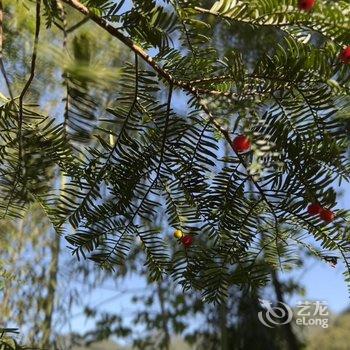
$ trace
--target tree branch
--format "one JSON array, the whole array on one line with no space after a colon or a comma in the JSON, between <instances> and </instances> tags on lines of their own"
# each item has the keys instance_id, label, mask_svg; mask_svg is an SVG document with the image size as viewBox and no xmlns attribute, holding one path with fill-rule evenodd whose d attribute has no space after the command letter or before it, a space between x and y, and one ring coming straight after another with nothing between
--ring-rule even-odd
<instances>
[{"instance_id":1,"label":"tree branch","mask_svg":"<svg viewBox=\"0 0 350 350\"><path fill-rule=\"evenodd\" d=\"M18 133L19 143L19 155L20 161L22 158L22 136L23 114L23 100L34 78L36 65L37 51L38 44L40 31L41 19L40 13L41 11L41 0L36 0L36 25L34 37L34 44L31 63L30 74L29 78L26 83L20 95L19 100L19 121L18 119L19 127Z\"/></svg>"},{"instance_id":2,"label":"tree branch","mask_svg":"<svg viewBox=\"0 0 350 350\"><path fill-rule=\"evenodd\" d=\"M2 0L0 0L0 69L5 81L11 100L14 100L13 95L8 77L3 63L3 20L4 16L3 5Z\"/></svg>"},{"instance_id":3,"label":"tree branch","mask_svg":"<svg viewBox=\"0 0 350 350\"><path fill-rule=\"evenodd\" d=\"M176 79L168 72L165 69L158 65L158 63L139 46L135 44L132 40L119 31L118 29L114 27L105 20L97 15L91 11L84 5L77 0L63 0L61 1L77 10L84 15L88 17L93 21L99 26L108 32L123 43L128 47L136 54L141 58L157 72L158 76L162 78L173 85L193 94L194 93L199 93L217 95L221 95L226 94L231 97L235 96L231 93L224 93L220 91L215 91L202 89L198 89L194 87L188 82Z\"/></svg>"},{"instance_id":4,"label":"tree branch","mask_svg":"<svg viewBox=\"0 0 350 350\"><path fill-rule=\"evenodd\" d=\"M154 69L158 74L162 78L169 82L171 86L177 86L194 95L205 113L207 114L211 123L224 137L231 146L233 150L232 141L229 132L220 125L200 97L200 91L187 82L177 80L172 75L157 64L140 46L136 45L133 41L103 19L92 12L77 0L61 0L86 16L88 16L97 24L126 45ZM249 178L257 189L266 203L270 208L274 216L276 217L273 206L268 200L261 186L255 180L252 175L248 174ZM247 169L247 166L242 156L235 152L241 164Z\"/></svg>"}]
</instances>

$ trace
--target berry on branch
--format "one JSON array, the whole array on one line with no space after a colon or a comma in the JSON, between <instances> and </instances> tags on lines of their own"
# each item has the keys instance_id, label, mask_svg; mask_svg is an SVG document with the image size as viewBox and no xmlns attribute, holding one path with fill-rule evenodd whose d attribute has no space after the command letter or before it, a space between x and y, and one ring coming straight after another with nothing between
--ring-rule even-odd
<instances>
[{"instance_id":1,"label":"berry on branch","mask_svg":"<svg viewBox=\"0 0 350 350\"><path fill-rule=\"evenodd\" d=\"M341 53L339 57L341 61L345 64L349 64L350 62L350 46L349 46L345 48Z\"/></svg>"},{"instance_id":2,"label":"berry on branch","mask_svg":"<svg viewBox=\"0 0 350 350\"><path fill-rule=\"evenodd\" d=\"M320 214L320 218L324 221L328 223L332 222L334 220L335 216L335 214L330 210L326 209L322 209L321 213Z\"/></svg>"},{"instance_id":3,"label":"berry on branch","mask_svg":"<svg viewBox=\"0 0 350 350\"><path fill-rule=\"evenodd\" d=\"M249 150L251 146L251 143L248 137L244 135L239 135L233 140L232 145L233 148L235 152L240 153L245 152Z\"/></svg>"},{"instance_id":4,"label":"berry on branch","mask_svg":"<svg viewBox=\"0 0 350 350\"><path fill-rule=\"evenodd\" d=\"M178 239L181 239L184 235L182 231L178 229L174 231L174 237Z\"/></svg>"},{"instance_id":5,"label":"berry on branch","mask_svg":"<svg viewBox=\"0 0 350 350\"><path fill-rule=\"evenodd\" d=\"M315 6L316 2L316 0L299 0L299 2L298 6L300 10L309 11Z\"/></svg>"},{"instance_id":6,"label":"berry on branch","mask_svg":"<svg viewBox=\"0 0 350 350\"><path fill-rule=\"evenodd\" d=\"M188 235L186 235L181 238L181 241L185 248L189 248L193 243L193 237Z\"/></svg>"},{"instance_id":7,"label":"berry on branch","mask_svg":"<svg viewBox=\"0 0 350 350\"><path fill-rule=\"evenodd\" d=\"M319 204L315 203L311 204L310 204L307 209L308 214L313 215L317 215L321 213L322 209L322 208Z\"/></svg>"}]
</instances>

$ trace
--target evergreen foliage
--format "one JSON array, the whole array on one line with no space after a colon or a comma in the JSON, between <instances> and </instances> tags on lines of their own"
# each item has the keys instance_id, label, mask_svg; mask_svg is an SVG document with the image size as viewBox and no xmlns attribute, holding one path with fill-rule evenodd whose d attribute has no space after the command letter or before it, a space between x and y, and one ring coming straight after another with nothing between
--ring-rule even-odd
<instances>
[{"instance_id":1,"label":"evergreen foliage","mask_svg":"<svg viewBox=\"0 0 350 350\"><path fill-rule=\"evenodd\" d=\"M300 11L295 0L260 0L246 1L222 0L208 5L208 1L176 0L161 1L135 0L131 8L123 1L36 0L36 22L29 77L19 96L1 96L0 115L1 217L20 217L32 202L39 202L59 234L64 234L77 258L88 257L107 269L123 265L132 246L138 244L144 248L149 274L156 280L168 273L185 288L198 288L207 301L219 301L226 297L231 284L264 284L272 268L288 268L299 260L294 253L296 245L307 247L310 240L318 241L322 249L318 256L322 259L331 253L344 261L346 277L350 271L350 244L345 232L350 214L343 210L336 210L336 218L330 225L306 213L308 203L318 202L327 208L334 208L337 202L333 183L349 181L348 138L344 121L349 115L349 66L339 60L339 53L350 43L349 2L319 0L311 12ZM62 30L63 44L73 64L56 63L65 88L65 112L59 117L46 115L39 105L27 97L36 74L36 59L40 54L40 33L55 25ZM132 52L130 62L126 62L121 72L115 72L113 88L117 97L110 101L106 113L102 113L96 92L106 82L91 63L92 48L86 36L70 40L69 29L78 24L69 22L69 14L75 10L93 21ZM254 63L235 48L235 38L231 38L230 47L223 47L215 38L237 24L257 33L269 32L275 39ZM195 236L195 244L189 249L180 248L172 257L166 243L167 232L147 228L146 221L154 222L165 207L164 220L170 226ZM223 154L221 145L231 144L236 134L247 134L253 144L251 152ZM176 105L181 97L188 101L188 114L177 113ZM265 259L257 259L263 250Z\"/></svg>"},{"instance_id":2,"label":"evergreen foliage","mask_svg":"<svg viewBox=\"0 0 350 350\"><path fill-rule=\"evenodd\" d=\"M17 329L11 328L0 328L0 349L3 350L30 350L30 349L34 350L34 348L25 347L20 345L14 338L14 336L18 333Z\"/></svg>"}]
</instances>

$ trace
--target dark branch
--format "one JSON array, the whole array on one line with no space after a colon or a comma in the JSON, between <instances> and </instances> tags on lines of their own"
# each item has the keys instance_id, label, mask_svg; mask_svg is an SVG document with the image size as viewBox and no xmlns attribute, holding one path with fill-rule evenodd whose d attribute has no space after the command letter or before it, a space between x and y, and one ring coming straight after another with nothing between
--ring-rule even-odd
<instances>
[{"instance_id":1,"label":"dark branch","mask_svg":"<svg viewBox=\"0 0 350 350\"><path fill-rule=\"evenodd\" d=\"M37 55L37 50L39 38L41 21L40 10L41 12L41 0L36 0L36 25L34 37L34 44L31 63L30 74L29 78L26 83L20 95L19 100L19 118L18 122L19 126L18 134L19 142L19 155L20 161L22 158L22 137L23 115L23 101L26 94L35 76L35 72Z\"/></svg>"},{"instance_id":2,"label":"dark branch","mask_svg":"<svg viewBox=\"0 0 350 350\"><path fill-rule=\"evenodd\" d=\"M14 99L9 80L4 66L3 59L3 24L4 14L2 0L0 0L0 69L4 78L7 88L9 94L12 101Z\"/></svg>"}]
</instances>

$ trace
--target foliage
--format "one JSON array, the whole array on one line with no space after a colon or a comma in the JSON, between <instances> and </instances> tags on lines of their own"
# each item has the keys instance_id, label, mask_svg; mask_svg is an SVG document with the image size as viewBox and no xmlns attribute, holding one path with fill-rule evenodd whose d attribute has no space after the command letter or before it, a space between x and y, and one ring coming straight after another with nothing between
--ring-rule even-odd
<instances>
[{"instance_id":1,"label":"foliage","mask_svg":"<svg viewBox=\"0 0 350 350\"><path fill-rule=\"evenodd\" d=\"M306 350L311 350L318 349L323 347L331 350L335 349L344 350L348 347L349 342L347 330L349 325L349 313L350 312L346 311L335 318L330 327L322 332L313 332L309 337L309 344Z\"/></svg>"},{"instance_id":2,"label":"foliage","mask_svg":"<svg viewBox=\"0 0 350 350\"><path fill-rule=\"evenodd\" d=\"M34 350L34 348L25 347L18 344L16 340L14 339L13 335L15 335L19 332L15 329L11 328L0 328L0 349L3 350L23 350L28 349L26 350L32 349Z\"/></svg>"},{"instance_id":3,"label":"foliage","mask_svg":"<svg viewBox=\"0 0 350 350\"><path fill-rule=\"evenodd\" d=\"M340 62L338 55L350 41L348 23L349 2L345 1L332 2L320 0L312 12L299 11L295 0L218 1L209 9L204 1L135 1L130 9L124 1L45 0L43 10L37 0L35 43L44 29L39 20L44 16L46 26L62 28L64 41L70 36L69 28L80 22L66 15L75 9L90 19L133 52L132 62L125 63L122 72L116 72L111 88L115 97L107 103L106 114L101 114L101 101L94 97L106 80L97 74L100 67L92 67L90 59L95 49L89 46L87 36L72 40L74 49L65 47L65 59L56 62L57 75L65 85L65 112L59 116L47 116L39 105L28 102L26 89L17 97L5 97L0 107L1 139L1 216L20 217L31 202L39 202L58 233L64 232L75 256L91 259L107 269L122 266L132 247L137 244L144 248L149 275L156 280L169 273L186 290L199 289L206 301L221 301L227 297L231 284L258 286L266 282L272 267L289 268L299 260L293 251L313 238L322 247L321 258L332 252L342 258L349 276L349 239L342 234L348 222L349 213L336 209L336 221L327 225L315 217L308 216L305 209L308 203L318 201L325 207L333 209L337 202L333 183L349 181L350 165L347 157L348 139L342 120L349 113L349 66ZM256 61L240 52L233 39L228 50L214 36L229 30L232 22L256 32L266 32L275 39ZM144 222L153 222L163 206L166 214L163 219L170 226L196 236L195 245L188 250L180 248L172 255L166 244L167 232L147 228ZM252 152L237 155L233 149L222 155L222 144L231 144L235 134L246 133L253 142ZM36 75L35 57L43 52L35 44L30 69L32 79ZM186 114L178 113L176 106L180 97L187 100L188 105ZM266 247L265 260L257 259ZM63 186L57 186L57 178L64 178ZM75 64L69 65L67 57L74 57ZM29 78L26 85L29 90L32 82Z\"/></svg>"},{"instance_id":4,"label":"foliage","mask_svg":"<svg viewBox=\"0 0 350 350\"><path fill-rule=\"evenodd\" d=\"M24 156L27 166L28 189L35 190L28 194L29 198L28 205L22 212L21 218L3 217L0 230L0 326L15 326L21 330L21 338L27 344L35 344L41 348L50 348L55 346L62 325L66 326L70 322L71 310L81 303L80 292L86 293L100 281L101 272L91 264L79 264L70 254L65 242L55 232L61 232L59 212L46 204L54 206L59 190L64 182L52 159L70 157L72 162L79 162L79 159L73 159L72 147L62 138L62 128L57 129L57 135L52 124L52 133L48 133L46 138L40 131L40 127L46 128L48 123L62 123L66 104L63 100L69 84L69 92L78 93L73 84L79 82L85 88L94 89L94 100L99 106L93 111L98 114L103 113L106 102L113 97L111 76L118 76L119 58L124 56L119 51L117 43L110 43L102 30L90 31L91 25L85 22L69 30L70 35L65 44L67 51L52 44L62 37L61 29L52 27L49 31L40 30L40 41L38 49L37 69L26 98L30 107L40 112L43 124L33 130L29 129L35 124L33 116L26 136L23 140L27 149ZM13 97L20 94L28 77L23 73L31 70L30 57L32 53L32 33L36 26L34 3L9 2L4 5L4 29L6 36L4 42L4 62ZM66 136L79 142L81 134L74 133L74 114L80 106L77 102L68 110L72 123L66 123ZM6 96L10 95L5 83L0 77L1 105L9 100ZM90 59L86 61L80 51L82 41L94 52L84 52ZM79 14L70 13L67 17L75 22L80 20ZM58 140L56 150L51 149L49 138ZM55 153L60 147L69 151L66 155ZM18 120L18 111L13 105L13 119ZM54 195L50 197L45 195L48 189L55 189ZM6 206L6 199L2 198L1 205ZM17 153L10 156L17 162ZM96 70L95 74L91 74L92 65ZM75 55L70 56L67 50L72 51ZM69 77L61 76L63 70ZM52 117L47 117L48 110ZM33 100L39 104L34 106Z\"/></svg>"},{"instance_id":5,"label":"foliage","mask_svg":"<svg viewBox=\"0 0 350 350\"><path fill-rule=\"evenodd\" d=\"M292 278L282 282L275 273L273 284L268 284L265 288L261 288L250 291L248 285L244 288L233 285L228 288L229 298L219 305L207 302L203 299L200 291L185 291L168 275L161 281L152 282L151 277L146 275L148 267L144 264L143 251L142 247L133 246L126 263L123 268L110 273L119 286L118 291L123 295L122 300L128 295L128 303L122 302L118 294L114 300L99 298L99 302L96 306L86 305L84 312L87 319L95 322L94 328L79 335L74 335L74 340L81 344L92 344L113 337L119 340L124 338L132 344L134 348L146 350L151 349L177 349L176 340L181 339L184 344L179 345L179 349L188 348L199 350L221 349L296 349L302 348L302 337L295 333L298 347L288 344L289 340L285 334L283 326L270 329L260 323L257 316L259 311L263 310L259 300L264 298L280 300L280 295L273 296L274 285L278 284L282 295L288 300L290 295L303 294L303 289L296 280ZM303 261L307 259L308 249L299 252L298 268L303 267ZM162 215L159 215L157 221L150 224L144 223L149 228L161 226ZM170 239L169 244L172 253L179 249L177 243ZM122 282L125 275L137 277L137 281ZM265 251L258 260L264 260L269 253ZM125 313L119 305L129 305ZM281 251L281 260L285 256ZM101 307L106 302L109 306ZM133 284L139 288L132 288ZM125 284L125 289L121 289Z\"/></svg>"}]
</instances>

